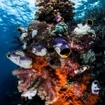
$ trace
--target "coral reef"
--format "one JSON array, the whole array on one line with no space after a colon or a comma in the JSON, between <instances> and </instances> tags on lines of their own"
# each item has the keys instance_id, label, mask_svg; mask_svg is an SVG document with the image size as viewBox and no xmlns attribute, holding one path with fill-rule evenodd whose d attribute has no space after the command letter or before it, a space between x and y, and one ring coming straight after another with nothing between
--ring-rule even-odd
<instances>
[{"instance_id":1,"label":"coral reef","mask_svg":"<svg viewBox=\"0 0 105 105\"><path fill-rule=\"evenodd\" d=\"M90 49L91 49L94 42L93 41L92 37L90 35L86 35L81 38L76 38L76 40L74 39L70 40L69 43L70 48L76 51L81 51L81 53L85 53L86 52ZM78 41L78 39L79 39L79 40Z\"/></svg>"},{"instance_id":2,"label":"coral reef","mask_svg":"<svg viewBox=\"0 0 105 105\"><path fill-rule=\"evenodd\" d=\"M36 19L40 21L44 21L48 23L52 23L56 22L55 19L55 13L57 13L59 11L62 17L64 18L65 22L67 22L72 21L74 13L73 12L74 6L73 8L74 4L74 3L68 0L40 0L36 1L35 5L38 6L39 6L39 10L37 11L35 15Z\"/></svg>"},{"instance_id":3,"label":"coral reef","mask_svg":"<svg viewBox=\"0 0 105 105\"><path fill-rule=\"evenodd\" d=\"M8 53L7 56L11 61L19 66L19 69L12 72L18 79L18 90L21 94L21 97L26 98L31 102L33 102L33 100L37 95L42 101L43 99L46 105L95 105L100 100L101 95L104 91L103 87L104 87L104 82L98 77L105 79L104 77L105 67L103 66L105 63L105 59L104 61L105 56L104 52L100 53L96 52L96 48L97 34L92 26L94 22L90 19L88 19L84 26L82 23L78 24L74 29L70 28L70 22L73 18L73 5L75 4L70 1L66 0L36 0L35 5L40 7L39 8L35 15L36 16L35 20L28 25L28 29L17 28L21 35L20 40L25 47L19 50L12 53ZM98 82L98 84L95 84L96 79Z\"/></svg>"},{"instance_id":4,"label":"coral reef","mask_svg":"<svg viewBox=\"0 0 105 105\"><path fill-rule=\"evenodd\" d=\"M58 104L63 105L85 105L83 104L90 105L88 104L92 105L96 105L95 104L99 98L99 96L91 94L90 92L86 98L84 98L85 96L84 97L85 93L85 92L87 88L87 87L89 84L90 78L90 74L86 74L84 75L80 78L79 78L77 82L73 83L70 84L69 87L64 90L59 92L60 93L59 96L58 100L52 105L60 105ZM95 101L92 101L93 100Z\"/></svg>"},{"instance_id":5,"label":"coral reef","mask_svg":"<svg viewBox=\"0 0 105 105\"><path fill-rule=\"evenodd\" d=\"M78 69L79 69L80 66L78 62L77 62L73 59L71 58L69 58L65 60L65 64L64 67L61 68L61 73L64 74L68 75L72 77L74 77L76 75L74 71Z\"/></svg>"},{"instance_id":6,"label":"coral reef","mask_svg":"<svg viewBox=\"0 0 105 105\"><path fill-rule=\"evenodd\" d=\"M30 87L30 84L34 77L34 75L33 77L34 71L32 70L24 69L20 68L20 69L13 71L12 74L16 76L20 79L18 82L18 88L19 92L22 92L26 90Z\"/></svg>"},{"instance_id":7,"label":"coral reef","mask_svg":"<svg viewBox=\"0 0 105 105\"><path fill-rule=\"evenodd\" d=\"M105 89L102 87L105 87L104 77L105 75L105 67L104 69L105 65L104 67L105 63L104 61L105 57L105 52L104 54L105 48L105 24L104 26L105 19L104 17L105 13L104 9L105 5L105 3L101 3L103 4L99 5L99 7L95 6L95 7L90 9L87 11L85 11L86 16L85 14L84 18L82 18L83 21L87 19L88 19L88 18L93 20L94 24L92 27L95 31L96 35L96 38L95 38L92 50L93 50L95 54L95 58L96 60L92 63L90 64L94 66L94 69L92 71L93 81L94 79L98 81L99 81L99 86L102 90L101 89L99 93L100 95L100 101L95 105L104 105L105 93Z\"/></svg>"}]
</instances>

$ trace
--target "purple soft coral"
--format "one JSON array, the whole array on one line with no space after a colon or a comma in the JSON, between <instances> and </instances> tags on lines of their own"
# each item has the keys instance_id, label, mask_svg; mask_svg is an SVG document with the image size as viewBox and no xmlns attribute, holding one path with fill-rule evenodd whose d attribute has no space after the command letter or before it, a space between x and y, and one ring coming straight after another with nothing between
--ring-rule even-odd
<instances>
[{"instance_id":1,"label":"purple soft coral","mask_svg":"<svg viewBox=\"0 0 105 105\"><path fill-rule=\"evenodd\" d=\"M68 44L71 49L82 52L83 53L87 52L88 50L92 48L94 41L91 35L89 34L90 35L85 35L79 38L78 38L78 41L76 41L77 39L75 40L68 41L70 42Z\"/></svg>"}]
</instances>

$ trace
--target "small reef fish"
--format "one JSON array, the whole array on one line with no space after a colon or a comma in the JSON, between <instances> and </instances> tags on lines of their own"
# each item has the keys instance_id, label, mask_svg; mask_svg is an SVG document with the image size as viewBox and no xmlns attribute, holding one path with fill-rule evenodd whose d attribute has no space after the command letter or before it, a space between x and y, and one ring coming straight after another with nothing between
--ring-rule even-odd
<instances>
[{"instance_id":1,"label":"small reef fish","mask_svg":"<svg viewBox=\"0 0 105 105\"><path fill-rule=\"evenodd\" d=\"M10 53L10 52L6 54L7 58L17 65L24 68L31 68L32 66L32 59L29 57L25 55L23 51L16 51L12 53Z\"/></svg>"},{"instance_id":2,"label":"small reef fish","mask_svg":"<svg viewBox=\"0 0 105 105\"><path fill-rule=\"evenodd\" d=\"M90 69L90 66L86 65L82 65L80 68L80 69L74 71L75 74L80 74L84 72L85 71Z\"/></svg>"}]
</instances>

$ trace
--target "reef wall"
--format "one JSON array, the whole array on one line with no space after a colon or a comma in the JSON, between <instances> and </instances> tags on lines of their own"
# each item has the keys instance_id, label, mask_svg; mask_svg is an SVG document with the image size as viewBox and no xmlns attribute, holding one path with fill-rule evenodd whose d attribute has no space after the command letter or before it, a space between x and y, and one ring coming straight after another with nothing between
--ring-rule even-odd
<instances>
[{"instance_id":1,"label":"reef wall","mask_svg":"<svg viewBox=\"0 0 105 105\"><path fill-rule=\"evenodd\" d=\"M35 19L29 24L27 30L20 26L18 29L20 36L18 39L21 44L22 44L21 49L15 50L17 51L7 53L6 57L14 63L19 66L19 69L13 71L12 74L18 77L18 82L18 87L17 85L18 90L21 94L21 97L26 98L33 101L32 99L37 95L40 99L45 101L45 105L95 105L100 99L101 89L100 85L101 81L96 77L99 67L103 67L104 64L100 66L96 66L97 64L97 57L95 49L95 45L97 37L97 33L92 29L93 23L92 19L88 19L84 25L81 23L77 24L73 29L72 23L74 14L73 9L74 11L74 3L68 0L36 0L35 5L39 7L39 8L35 15ZM104 72L105 68L102 68ZM103 59L100 60L103 61ZM95 71L96 68L96 73Z\"/></svg>"}]
</instances>

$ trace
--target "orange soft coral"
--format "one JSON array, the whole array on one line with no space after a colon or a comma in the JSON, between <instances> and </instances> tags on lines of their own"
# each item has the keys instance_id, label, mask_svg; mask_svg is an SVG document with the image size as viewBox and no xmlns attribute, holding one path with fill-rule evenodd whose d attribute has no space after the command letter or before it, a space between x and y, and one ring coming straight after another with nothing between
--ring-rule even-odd
<instances>
[{"instance_id":1,"label":"orange soft coral","mask_svg":"<svg viewBox=\"0 0 105 105\"><path fill-rule=\"evenodd\" d=\"M57 75L59 79L58 84L60 86L65 86L67 81L67 76L66 75L61 73L59 68L58 70L57 68L56 72L56 76Z\"/></svg>"},{"instance_id":2,"label":"orange soft coral","mask_svg":"<svg viewBox=\"0 0 105 105\"><path fill-rule=\"evenodd\" d=\"M36 70L42 70L43 67L47 66L48 63L47 62L45 58L37 56L33 57L35 58L33 64L33 68Z\"/></svg>"},{"instance_id":3,"label":"orange soft coral","mask_svg":"<svg viewBox=\"0 0 105 105\"><path fill-rule=\"evenodd\" d=\"M63 91L59 90L59 96L58 100L54 103L51 105L84 105L84 102L86 105L89 105L87 104L86 104L88 100L89 102L88 103L90 103L91 101L91 105L94 105L97 101L95 100L99 99L99 97L95 95L90 94L88 95L88 99L84 101L82 100L84 99L82 99L87 88L90 80L90 74L86 74L84 75L78 79L78 81L69 85L70 86L66 87L65 91ZM91 97L93 100L94 98L94 102L92 102Z\"/></svg>"},{"instance_id":4,"label":"orange soft coral","mask_svg":"<svg viewBox=\"0 0 105 105\"><path fill-rule=\"evenodd\" d=\"M88 99L83 101L84 105L94 105L99 101L100 97L97 95L90 93L89 93L87 98Z\"/></svg>"},{"instance_id":5,"label":"orange soft coral","mask_svg":"<svg viewBox=\"0 0 105 105\"><path fill-rule=\"evenodd\" d=\"M43 57L34 55L33 53L29 52L26 54L33 59L32 69L33 67L33 69L41 72L43 68L47 66L48 64L47 60Z\"/></svg>"},{"instance_id":6,"label":"orange soft coral","mask_svg":"<svg viewBox=\"0 0 105 105\"><path fill-rule=\"evenodd\" d=\"M31 53L27 53L27 55L33 59L33 65L32 69L27 70L22 68L22 70L14 71L13 74L17 74L16 75L21 77L25 81L25 86L27 86L28 87L24 87L24 85L19 84L22 88L20 92L24 91L29 88L35 88L37 89L37 93L40 98L45 100L46 105L85 105L83 104L88 105L88 103L91 103L91 105L94 105L97 101L100 98L96 95L94 95L90 93L88 94L87 99L84 99L84 95L86 90L89 85L91 77L92 76L88 73L82 74L80 78L79 76L78 79L74 82L70 83L66 82L68 81L67 77L71 75L67 75L72 72L70 72L65 70L65 71L66 72L62 73L62 67L65 67L68 63L69 67L67 70L71 70L73 71L79 67L80 65L75 61L71 58L67 58L69 59L65 62L65 65L60 68L55 70L48 66L48 62L47 61L44 57L36 56L35 55ZM31 78L28 78L28 76L31 76ZM94 99L94 103L93 101ZM33 75L30 75L31 74Z\"/></svg>"}]
</instances>

